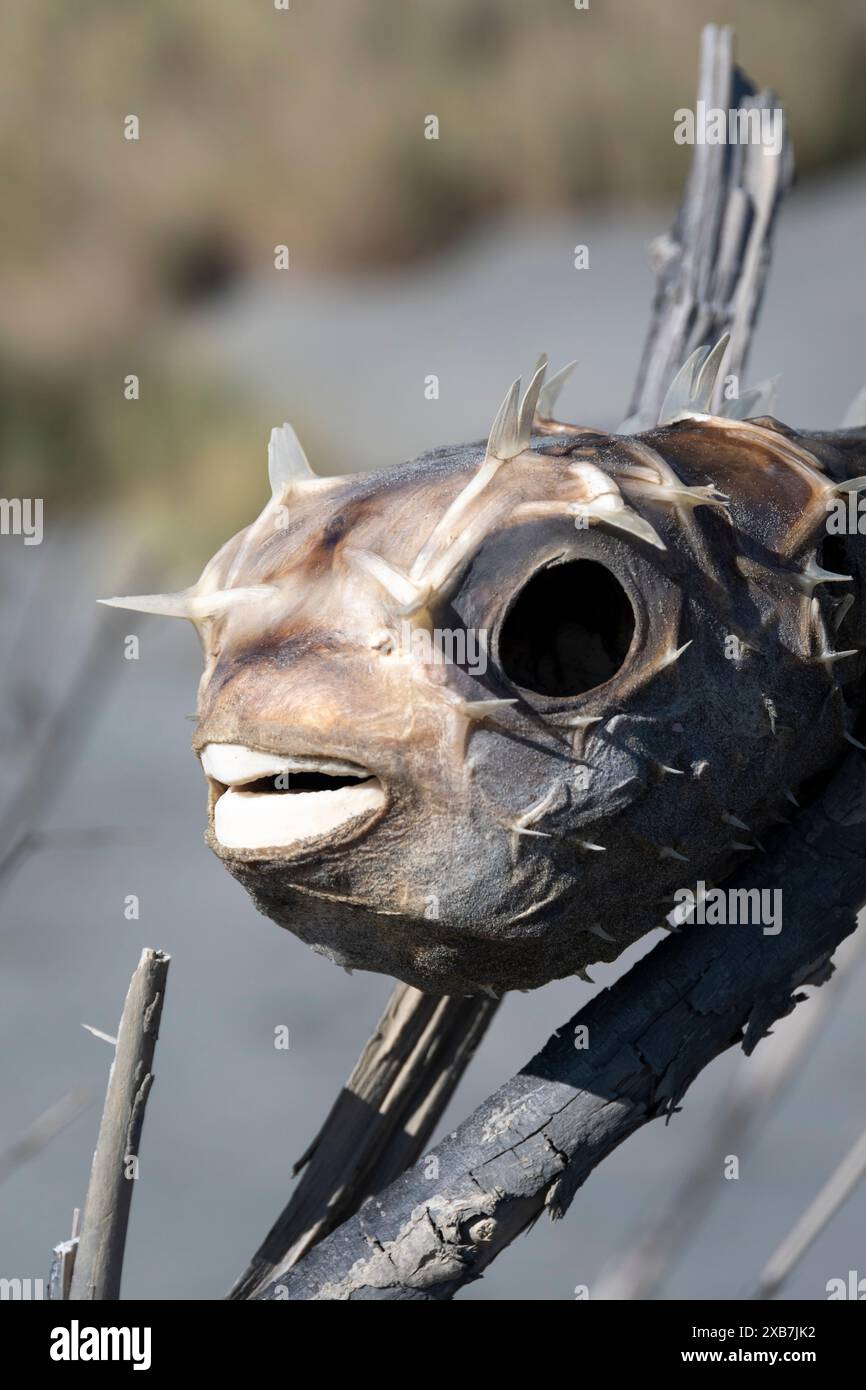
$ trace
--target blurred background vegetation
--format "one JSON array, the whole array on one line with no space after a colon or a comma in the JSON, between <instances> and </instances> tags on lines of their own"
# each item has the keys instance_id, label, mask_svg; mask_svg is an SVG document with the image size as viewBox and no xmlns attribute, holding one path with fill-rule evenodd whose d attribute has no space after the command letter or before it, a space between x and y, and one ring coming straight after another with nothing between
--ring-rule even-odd
<instances>
[{"instance_id":1,"label":"blurred background vegetation","mask_svg":"<svg viewBox=\"0 0 866 1390\"><path fill-rule=\"evenodd\" d=\"M66 1091L102 1095L107 1056L80 1021L111 1029L134 956L145 941L164 946L175 960L124 1277L125 1297L219 1297L286 1199L285 1156L303 1152L386 999L388 981L357 971L351 980L264 920L199 843L203 789L188 747L199 657L188 625L98 610L96 595L184 587L214 549L265 502L267 431L288 416L320 472L392 463L420 448L481 434L515 373L547 349L555 366L578 356L572 396L585 424L614 425L624 410L650 308L649 238L668 226L692 153L673 143L673 111L692 104L702 26L731 23L744 67L778 92L789 114L802 186L783 213L753 381L783 370L794 423L832 426L864 379L866 190L866 3L862 0L591 0L586 12L567 0L292 0L286 13L267 0L0 0L0 496L45 498L45 546L0 540L0 647L6 657L0 713L0 807L6 826L0 1014L0 1152ZM716 1206L662 1296L738 1297L856 1136L865 1082L862 973L829 1009L825 1039L811 1043L785 1104L760 1118L742 1182L722 1182ZM646 1229L646 1211L666 1208L688 1164L703 1158L736 1071L734 1051L701 1076L673 1130L648 1125L603 1165L569 1230L544 1222L466 1293L469 1298L561 1299ZM96 1129L93 1109L18 1172L0 1211L3 1275L38 1276L83 1192ZM443 1124L443 1132L491 1093L594 988L572 978L506 1002ZM866 1218L864 1189L804 1260L793 1296L824 1297L826 1280L855 1265ZM291 1056L274 1051L269 1019L291 1021ZM574 274L572 246L591 243L592 274ZM427 372L441 373L441 399L428 404L421 387ZM291 247L291 271L274 271L274 245ZM143 905L142 922L122 915L131 888ZM140 636L141 660L125 660L124 635ZM122 138L127 114L141 118L140 141ZM422 138L427 114L440 118L439 142ZM140 376L141 399L123 399L128 374ZM635 954L600 969L605 986Z\"/></svg>"},{"instance_id":2,"label":"blurred background vegetation","mask_svg":"<svg viewBox=\"0 0 866 1390\"><path fill-rule=\"evenodd\" d=\"M195 363L176 335L184 322L249 278L272 273L274 244L290 245L293 276L346 277L378 273L445 252L482 220L530 216L601 202L628 208L672 199L681 187L689 154L672 143L672 110L693 101L700 28L708 21L733 23L745 65L783 96L791 121L801 180L863 155L866 144L866 8L861 0L704 0L590 0L590 10L576 13L571 0L292 0L289 13L276 12L270 0L29 0L5 0L0 37L0 161L5 191L0 244L0 434L5 495L45 495L58 507L91 507L96 499L125 498L156 537L173 531L164 480L184 489L208 479L207 538L219 538L237 518L243 479L261 473L263 439L245 390ZM122 379L131 370L149 380L133 411L123 399ZM431 112L440 118L441 140L423 142L423 120ZM141 140L123 140L123 120L131 112L141 120Z\"/></svg>"}]
</instances>

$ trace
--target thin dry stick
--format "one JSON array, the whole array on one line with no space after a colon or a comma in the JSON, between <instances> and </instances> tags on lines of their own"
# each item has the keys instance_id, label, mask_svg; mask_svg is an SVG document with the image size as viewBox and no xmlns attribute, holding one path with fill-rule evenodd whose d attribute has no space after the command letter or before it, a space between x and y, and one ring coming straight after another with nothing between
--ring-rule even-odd
<instances>
[{"instance_id":1,"label":"thin dry stick","mask_svg":"<svg viewBox=\"0 0 866 1390\"><path fill-rule=\"evenodd\" d=\"M41 1114L28 1128L0 1157L0 1182L9 1177L11 1173L38 1153L58 1134L80 1115L92 1098L86 1089L78 1089L69 1093Z\"/></svg>"},{"instance_id":2,"label":"thin dry stick","mask_svg":"<svg viewBox=\"0 0 866 1390\"><path fill-rule=\"evenodd\" d=\"M157 1039L170 958L163 952L146 948L132 977L122 1013L84 1209L83 1221L70 1292L71 1299L106 1300L119 1298L125 1242L146 1103L154 1079L151 1068Z\"/></svg>"},{"instance_id":3,"label":"thin dry stick","mask_svg":"<svg viewBox=\"0 0 866 1390\"><path fill-rule=\"evenodd\" d=\"M817 1237L853 1192L866 1173L866 1129L858 1139L790 1233L775 1251L762 1272L757 1289L751 1297L760 1300L773 1298Z\"/></svg>"},{"instance_id":4,"label":"thin dry stick","mask_svg":"<svg viewBox=\"0 0 866 1390\"><path fill-rule=\"evenodd\" d=\"M110 623L96 622L84 647L75 674L62 700L38 732L38 740L25 779L6 811L0 817L0 878L19 863L23 856L40 844L36 829L45 810L56 798L59 787L71 771L93 720L111 687L112 679L119 673L121 662L108 660L117 643L117 633ZM134 585L141 568L141 560L138 556L133 564L127 567L128 584Z\"/></svg>"},{"instance_id":5,"label":"thin dry stick","mask_svg":"<svg viewBox=\"0 0 866 1390\"><path fill-rule=\"evenodd\" d=\"M840 989L848 983L866 944L866 932L860 931L843 943L835 959L836 971L833 981L811 997L807 1008L800 1008L781 1025L780 1031L751 1058L743 1060L718 1113L711 1123L709 1137L689 1164L670 1199L647 1232L632 1247L609 1264L592 1287L596 1300L645 1300L655 1297L661 1284L687 1248L723 1186L722 1159L726 1153L743 1152L758 1124L765 1125L771 1107L777 1104L789 1083L799 1075L801 1060L838 1007Z\"/></svg>"},{"instance_id":6,"label":"thin dry stick","mask_svg":"<svg viewBox=\"0 0 866 1390\"><path fill-rule=\"evenodd\" d=\"M497 1009L497 1001L490 998L437 998L402 984L395 987L376 1029L315 1140L292 1171L307 1168L290 1201L229 1296L234 1299L251 1299L266 1284L275 1267L290 1268L315 1244L354 1213L367 1197L379 1191L417 1160Z\"/></svg>"},{"instance_id":7,"label":"thin dry stick","mask_svg":"<svg viewBox=\"0 0 866 1390\"><path fill-rule=\"evenodd\" d=\"M48 1287L48 1298L54 1301L69 1300L72 1277L79 1240L80 1222L80 1208L75 1208L73 1214L71 1237L54 1247Z\"/></svg>"}]
</instances>

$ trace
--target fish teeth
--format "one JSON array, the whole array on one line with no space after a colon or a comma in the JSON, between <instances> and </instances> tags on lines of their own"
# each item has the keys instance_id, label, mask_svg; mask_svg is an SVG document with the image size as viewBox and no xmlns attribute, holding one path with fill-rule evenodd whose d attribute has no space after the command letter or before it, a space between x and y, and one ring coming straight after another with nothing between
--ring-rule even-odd
<instances>
[{"instance_id":1,"label":"fish teeth","mask_svg":"<svg viewBox=\"0 0 866 1390\"><path fill-rule=\"evenodd\" d=\"M325 757L288 756L255 750L239 744L215 744L207 744L201 752L201 762L205 774L228 787L239 786L265 777L276 776L283 772L318 772L326 775L370 777L367 769L347 761Z\"/></svg>"},{"instance_id":2,"label":"fish teeth","mask_svg":"<svg viewBox=\"0 0 866 1390\"><path fill-rule=\"evenodd\" d=\"M285 848L305 840L321 837L354 819L371 814L385 805L385 792L379 780L359 765L330 757L290 756L254 750L243 745L207 744L200 755L205 774L226 787L216 800L213 813L214 835L225 848L260 850ZM333 776L352 776L365 779L356 784L313 791L285 792L253 789L258 780L293 772L313 772Z\"/></svg>"},{"instance_id":3,"label":"fish teeth","mask_svg":"<svg viewBox=\"0 0 866 1390\"><path fill-rule=\"evenodd\" d=\"M330 790L290 794L249 792L232 786L218 798L214 808L214 833L221 846L238 849L270 849L285 848L305 840L318 838L361 816L369 815L385 805L385 793L377 779L372 778L362 784Z\"/></svg>"}]
</instances>

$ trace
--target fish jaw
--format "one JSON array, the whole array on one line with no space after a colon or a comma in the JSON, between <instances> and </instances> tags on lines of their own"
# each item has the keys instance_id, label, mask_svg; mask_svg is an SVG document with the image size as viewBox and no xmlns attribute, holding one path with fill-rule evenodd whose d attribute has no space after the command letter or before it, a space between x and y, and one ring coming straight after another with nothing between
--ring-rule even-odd
<instances>
[{"instance_id":1,"label":"fish jaw","mask_svg":"<svg viewBox=\"0 0 866 1390\"><path fill-rule=\"evenodd\" d=\"M278 754L237 744L207 743L200 752L201 762L211 789L210 827L216 852L224 857L228 853L248 851L286 856L327 847L337 839L343 844L369 829L387 808L388 798L381 780L362 765L328 756Z\"/></svg>"}]
</instances>

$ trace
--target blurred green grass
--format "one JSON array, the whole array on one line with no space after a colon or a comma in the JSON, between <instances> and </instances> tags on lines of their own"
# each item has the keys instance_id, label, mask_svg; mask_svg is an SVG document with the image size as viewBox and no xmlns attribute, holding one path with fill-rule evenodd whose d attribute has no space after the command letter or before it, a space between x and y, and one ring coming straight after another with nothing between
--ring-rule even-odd
<instances>
[{"instance_id":1,"label":"blurred green grass","mask_svg":"<svg viewBox=\"0 0 866 1390\"><path fill-rule=\"evenodd\" d=\"M0 167L6 192L0 240L0 400L4 469L45 486L61 504L127 493L147 512L152 480L168 473L178 489L221 476L228 452L240 460L224 477L228 493L262 463L263 441L250 438L255 405L180 363L159 367L175 321L243 275L271 270L274 245L288 243L294 270L339 273L392 266L437 252L490 214L539 215L599 198L627 203L669 197L681 188L689 152L673 145L673 110L693 102L700 29L708 21L733 23L743 66L780 94L789 113L800 175L860 156L866 148L866 6L855 0L668 0L653 6L630 0L590 0L589 11L576 11L570 0L436 0L408 5L386 0L292 0L289 11L235 0L34 0L26 6L7 2L0 19ZM118 391L119 363L142 363L153 363L148 396L131 409ZM123 140L123 119L132 112L142 121L139 142ZM440 140L423 139L424 117L439 117Z\"/></svg>"},{"instance_id":2,"label":"blurred green grass","mask_svg":"<svg viewBox=\"0 0 866 1390\"><path fill-rule=\"evenodd\" d=\"M144 388L140 400L126 401L115 361L97 355L42 375L0 359L0 456L3 460L3 490L8 496L39 496L48 500L52 517L86 520L109 504L115 508L119 537L125 532L163 564L182 564L187 553L186 582L194 576L189 569L259 511L268 497L266 438L261 407L232 386L208 375L172 373L154 353L139 363Z\"/></svg>"}]
</instances>

